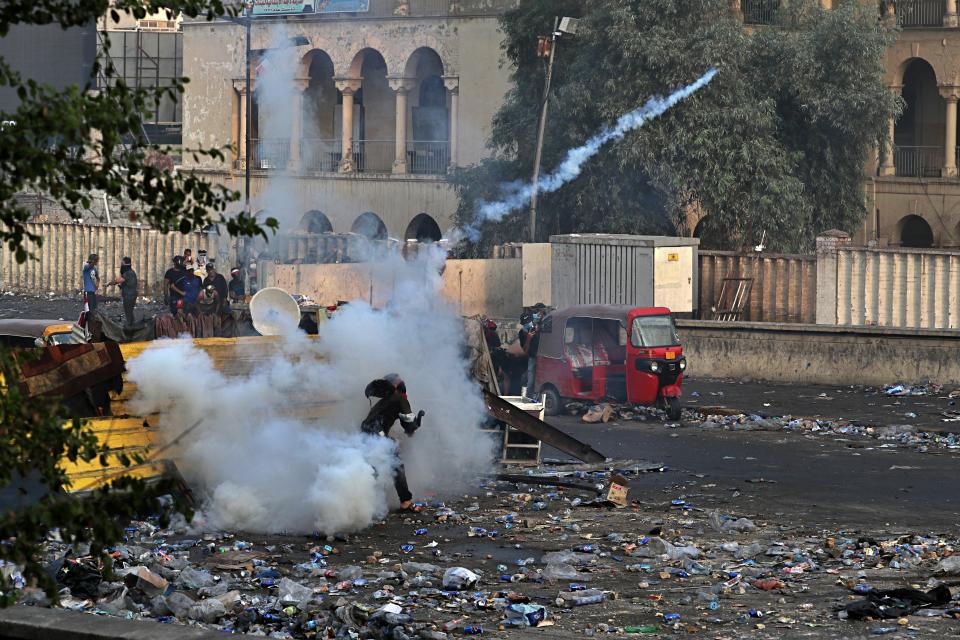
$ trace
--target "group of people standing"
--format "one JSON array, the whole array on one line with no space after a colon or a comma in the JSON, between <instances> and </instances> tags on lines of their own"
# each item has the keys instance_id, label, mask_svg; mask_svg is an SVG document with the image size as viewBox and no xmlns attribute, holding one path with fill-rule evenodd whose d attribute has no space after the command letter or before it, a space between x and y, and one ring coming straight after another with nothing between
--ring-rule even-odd
<instances>
[{"instance_id":1,"label":"group of people standing","mask_svg":"<svg viewBox=\"0 0 960 640\"><path fill-rule=\"evenodd\" d=\"M164 275L164 289L166 293L166 301L172 314L182 313L186 314L219 315L229 312L231 300L239 301L244 299L244 285L240 269L236 268L231 271L231 281L228 283L224 276L217 272L214 262L207 262L204 266L205 277L201 278L194 266L190 250L186 249L184 255L174 257L172 266Z\"/></svg>"},{"instance_id":2,"label":"group of people standing","mask_svg":"<svg viewBox=\"0 0 960 640\"><path fill-rule=\"evenodd\" d=\"M219 315L229 312L231 300L242 301L245 294L241 269L232 269L230 283L217 270L213 261L204 264L205 278L200 277L190 249L186 248L184 254L173 257L173 266L164 273L164 287L165 303L169 306L171 314ZM133 325L136 321L135 310L140 280L133 268L131 257L122 257L119 276L106 284L105 288L118 287L123 306L126 325ZM98 308L100 284L99 259L98 254L90 254L82 270L83 290L88 311L94 311Z\"/></svg>"}]
</instances>

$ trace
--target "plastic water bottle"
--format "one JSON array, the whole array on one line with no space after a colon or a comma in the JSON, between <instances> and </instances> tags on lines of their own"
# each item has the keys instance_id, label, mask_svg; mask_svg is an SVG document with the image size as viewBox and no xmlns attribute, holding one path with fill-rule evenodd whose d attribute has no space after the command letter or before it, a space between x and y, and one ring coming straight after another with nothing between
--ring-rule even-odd
<instances>
[{"instance_id":1,"label":"plastic water bottle","mask_svg":"<svg viewBox=\"0 0 960 640\"><path fill-rule=\"evenodd\" d=\"M571 597L564 596L564 600L568 602L573 606L582 606L601 603L605 601L605 593L596 589L591 589L583 591L575 592Z\"/></svg>"}]
</instances>

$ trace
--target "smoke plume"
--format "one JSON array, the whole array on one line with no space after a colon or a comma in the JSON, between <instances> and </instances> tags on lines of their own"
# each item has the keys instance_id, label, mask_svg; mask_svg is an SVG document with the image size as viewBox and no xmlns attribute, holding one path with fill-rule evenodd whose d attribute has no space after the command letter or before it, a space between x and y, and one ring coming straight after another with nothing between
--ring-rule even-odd
<instances>
[{"instance_id":1,"label":"smoke plume","mask_svg":"<svg viewBox=\"0 0 960 640\"><path fill-rule=\"evenodd\" d=\"M586 162L598 153L603 145L612 140L620 140L629 132L641 127L710 83L716 74L716 69L711 69L694 82L665 97L659 96L651 97L643 106L620 117L614 126L592 137L582 146L569 150L560 165L551 173L541 177L539 181L538 193L550 193L577 178L581 173ZM503 195L500 201L479 203L477 219L463 231L468 239L474 242L480 239L479 227L482 223L499 221L511 211L529 204L533 191L533 184L518 181L502 186Z\"/></svg>"},{"instance_id":2,"label":"smoke plume","mask_svg":"<svg viewBox=\"0 0 960 640\"><path fill-rule=\"evenodd\" d=\"M409 439L397 425L393 430L414 496L452 495L463 491L491 467L492 443L478 428L486 411L476 383L470 379L462 350L463 322L439 295L443 252L432 249L409 263L396 256L377 266L378 275L394 284L395 295L385 309L375 310L362 301L352 302L322 326L319 338L311 340L294 328L277 344L276 352L250 375L228 376L215 368L208 355L188 340L159 341L128 363L129 379L137 385L133 406L142 416L159 411L161 432L168 442L199 420L202 424L175 447L174 458L187 479L204 493L206 513L214 526L257 532L351 532L362 528L383 516L397 499L392 483L395 441L361 434L359 426L370 406L362 391L369 381L395 371L405 379L413 408L427 411L422 428ZM294 417L298 408L318 402L328 403L324 418L313 420Z\"/></svg>"}]
</instances>

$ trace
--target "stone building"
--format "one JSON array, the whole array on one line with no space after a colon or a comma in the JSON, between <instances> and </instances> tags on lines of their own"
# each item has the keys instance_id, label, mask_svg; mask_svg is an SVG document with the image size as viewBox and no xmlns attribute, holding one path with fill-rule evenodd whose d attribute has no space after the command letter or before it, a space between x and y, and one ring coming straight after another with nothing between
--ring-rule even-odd
<instances>
[{"instance_id":1,"label":"stone building","mask_svg":"<svg viewBox=\"0 0 960 640\"><path fill-rule=\"evenodd\" d=\"M902 29L894 45L887 50L887 81L891 89L904 97L905 109L899 119L890 122L887 142L874 159L866 164L865 192L868 214L862 227L852 240L859 244L913 247L960 247L960 181L958 177L957 104L960 93L960 29L958 25L957 0L883 0L878 3L882 19L898 23ZM746 25L760 25L771 22L778 0L734 0L734 5L740 5ZM828 8L841 0L823 0L822 4Z\"/></svg>"},{"instance_id":2,"label":"stone building","mask_svg":"<svg viewBox=\"0 0 960 640\"><path fill-rule=\"evenodd\" d=\"M191 79L184 96L184 148L234 146L223 161L195 160L185 152L184 167L243 192L246 165L251 169L251 201L254 212L267 211L287 226L311 231L356 232L372 238L438 238L451 227L457 200L444 178L451 167L476 163L484 156L492 118L508 89L509 70L502 66L498 15L515 0L340 0L319 6L322 13L255 15L252 28L253 69L250 155L246 155L245 27L226 21L183 21L183 74ZM264 116L266 74L263 69L278 42L296 62L288 108L279 131ZM304 4L258 0L257 4L290 9Z\"/></svg>"}]
</instances>

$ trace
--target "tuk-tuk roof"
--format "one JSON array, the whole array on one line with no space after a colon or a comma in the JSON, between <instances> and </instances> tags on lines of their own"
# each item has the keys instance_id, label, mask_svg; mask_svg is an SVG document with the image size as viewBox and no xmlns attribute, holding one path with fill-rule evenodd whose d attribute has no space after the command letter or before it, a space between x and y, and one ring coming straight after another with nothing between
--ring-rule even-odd
<instances>
[{"instance_id":1,"label":"tuk-tuk roof","mask_svg":"<svg viewBox=\"0 0 960 640\"><path fill-rule=\"evenodd\" d=\"M668 315L672 312L666 307L636 307L628 305L575 305L560 310L554 311L549 314L555 322L564 321L572 317L584 317L613 320L626 320L629 313L635 310L637 315Z\"/></svg>"},{"instance_id":2,"label":"tuk-tuk roof","mask_svg":"<svg viewBox=\"0 0 960 640\"><path fill-rule=\"evenodd\" d=\"M30 338L41 338L47 335L47 330L55 327L59 328L62 327L62 332L72 331L74 323L61 320L27 319L0 319L0 335Z\"/></svg>"},{"instance_id":3,"label":"tuk-tuk roof","mask_svg":"<svg viewBox=\"0 0 960 640\"><path fill-rule=\"evenodd\" d=\"M579 317L606 320L612 320L622 322L625 326L628 315L633 311L635 315L650 316L671 314L670 310L665 307L636 307L628 305L576 305L552 312L547 316L552 318L550 331L541 334L538 353L550 357L561 357L563 353L563 333L568 319Z\"/></svg>"}]
</instances>

